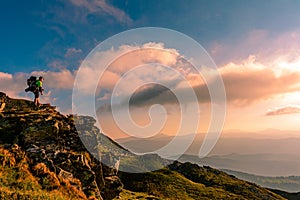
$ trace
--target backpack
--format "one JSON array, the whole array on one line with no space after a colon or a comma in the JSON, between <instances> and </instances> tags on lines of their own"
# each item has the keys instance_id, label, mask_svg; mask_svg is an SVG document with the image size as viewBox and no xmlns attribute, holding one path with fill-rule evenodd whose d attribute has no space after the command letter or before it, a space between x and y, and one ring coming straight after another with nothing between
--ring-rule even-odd
<instances>
[{"instance_id":1,"label":"backpack","mask_svg":"<svg viewBox=\"0 0 300 200\"><path fill-rule=\"evenodd\" d=\"M35 91L37 87L36 88L37 77L33 76L31 76L28 80L27 78L27 82L28 88L24 90L27 92L30 91L34 92Z\"/></svg>"},{"instance_id":2,"label":"backpack","mask_svg":"<svg viewBox=\"0 0 300 200\"><path fill-rule=\"evenodd\" d=\"M32 84L36 82L37 81L37 77L33 76L32 76L28 79L27 80L27 84L29 87L33 85Z\"/></svg>"}]
</instances>

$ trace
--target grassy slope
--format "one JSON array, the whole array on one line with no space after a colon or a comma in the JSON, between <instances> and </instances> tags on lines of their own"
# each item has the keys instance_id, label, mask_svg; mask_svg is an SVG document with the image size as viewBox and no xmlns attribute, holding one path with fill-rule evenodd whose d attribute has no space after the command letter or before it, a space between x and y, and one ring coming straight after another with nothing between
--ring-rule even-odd
<instances>
[{"instance_id":1,"label":"grassy slope","mask_svg":"<svg viewBox=\"0 0 300 200\"><path fill-rule=\"evenodd\" d=\"M249 199L282 199L281 197L255 184L238 179L223 172L209 167L201 167L195 164L187 163L182 164L178 166L175 164L170 167L180 173L187 178L195 182L199 183L203 183L206 187L221 188L226 191L240 196Z\"/></svg>"},{"instance_id":2,"label":"grassy slope","mask_svg":"<svg viewBox=\"0 0 300 200\"><path fill-rule=\"evenodd\" d=\"M27 199L63 200L74 199L86 199L85 195L71 186L68 182L63 182L63 184L60 184L56 176L52 176L52 174L45 171L49 175L45 176L39 176L33 174L34 169L30 169L27 160L26 156L17 158L4 148L0 146L0 199L14 199L18 200ZM41 164L36 166L42 166ZM43 168L37 169L35 170L39 170Z\"/></svg>"},{"instance_id":3,"label":"grassy slope","mask_svg":"<svg viewBox=\"0 0 300 200\"><path fill-rule=\"evenodd\" d=\"M163 199L258 199L283 199L283 198L270 191L255 184L240 180L223 172L207 167L200 167L187 162L183 164L173 164L169 166L169 169L166 168L152 172L131 174L127 173L120 173L121 180L124 183L125 189L136 192L142 192Z\"/></svg>"},{"instance_id":4,"label":"grassy slope","mask_svg":"<svg viewBox=\"0 0 300 200\"><path fill-rule=\"evenodd\" d=\"M161 198L159 198L152 195L150 195L146 193L139 192L135 192L123 189L123 190L118 197L117 197L112 200L136 200L134 199L143 200L164 200Z\"/></svg>"},{"instance_id":5,"label":"grassy slope","mask_svg":"<svg viewBox=\"0 0 300 200\"><path fill-rule=\"evenodd\" d=\"M71 198L74 199L82 199L77 195L70 192L66 186L60 186L59 188L48 190L50 189L45 189L41 183L47 184L48 180L46 179L41 180L38 178L33 176L29 171L25 165L20 167L14 168L0 167L0 199L34 199L57 200L66 200Z\"/></svg>"},{"instance_id":6,"label":"grassy slope","mask_svg":"<svg viewBox=\"0 0 300 200\"><path fill-rule=\"evenodd\" d=\"M226 191L220 188L207 187L200 183L196 183L186 178L179 173L167 169L163 169L158 171L142 174L122 174L121 177L126 188L132 191L145 193L164 199L210 199L213 197L217 199L243 199L242 197L238 198L239 196Z\"/></svg>"}]
</instances>

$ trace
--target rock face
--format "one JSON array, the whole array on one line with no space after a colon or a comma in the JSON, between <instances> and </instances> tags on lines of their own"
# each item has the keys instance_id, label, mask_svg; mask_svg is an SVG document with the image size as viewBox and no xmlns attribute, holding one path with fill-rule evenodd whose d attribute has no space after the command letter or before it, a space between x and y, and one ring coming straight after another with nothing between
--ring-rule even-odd
<instances>
[{"instance_id":1,"label":"rock face","mask_svg":"<svg viewBox=\"0 0 300 200\"><path fill-rule=\"evenodd\" d=\"M79 135L84 134L84 138L88 137L89 141L95 141L88 145L93 145L96 153L99 145L98 141L103 137L105 140L105 136L101 134L98 128L94 126L95 120L90 117L78 117L70 115L66 116L61 114L55 110L55 107L48 105L43 105L36 109L31 101L23 100L19 100L8 98L4 93L0 93L0 98L1 104L5 106L0 114L0 143L9 154L21 157L28 163L29 170L33 175L38 177L49 184L41 184L44 189L51 190L57 189L60 185L68 183L72 189L82 198L111 199L117 196L121 191L123 186L117 175L117 171L109 167L102 164L97 158L101 159L101 155L97 155L96 158L89 152L85 148L80 139ZM84 133L77 130L74 123L74 119L80 122L79 127L83 127Z\"/></svg>"}]
</instances>

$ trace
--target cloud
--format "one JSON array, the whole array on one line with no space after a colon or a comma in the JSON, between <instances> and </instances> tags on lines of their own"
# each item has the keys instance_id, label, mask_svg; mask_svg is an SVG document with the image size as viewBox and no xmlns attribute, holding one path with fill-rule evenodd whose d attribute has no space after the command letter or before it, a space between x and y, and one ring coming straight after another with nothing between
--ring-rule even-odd
<instances>
[{"instance_id":1,"label":"cloud","mask_svg":"<svg viewBox=\"0 0 300 200\"><path fill-rule=\"evenodd\" d=\"M283 115L284 114L293 114L300 113L300 105L287 105L287 106L276 108L272 110L269 110L266 114L266 116Z\"/></svg>"},{"instance_id":2,"label":"cloud","mask_svg":"<svg viewBox=\"0 0 300 200\"><path fill-rule=\"evenodd\" d=\"M273 97L277 95L295 92L300 90L299 79L300 81L300 72L295 68L288 67L282 68L279 63L274 62L271 67L255 61L255 57L251 56L247 60L240 64L230 63L220 69L225 86L228 99L229 102L233 102L238 105L248 105L248 104L258 100L268 99Z\"/></svg>"},{"instance_id":3,"label":"cloud","mask_svg":"<svg viewBox=\"0 0 300 200\"><path fill-rule=\"evenodd\" d=\"M250 56L249 58L241 63L230 63L218 69L224 83L228 103L237 106L247 106L256 102L274 98L279 95L296 92L300 90L300 86L299 82L300 78L300 71L294 62L298 63L300 59L293 62L286 65L274 62L272 68L256 61L254 56ZM140 106L142 105L146 106L154 102L162 104L171 104L178 103L173 93L160 85L152 85L148 87L142 87L134 93L131 100L132 106ZM193 83L194 79L201 79L201 75L193 73L186 77L192 82L192 87L194 90L200 103L207 103L211 101L208 89L204 81L198 81L198 84ZM186 102L193 101L188 95L188 88L179 87L181 81L177 80L177 84L173 85L175 91L182 96L185 96ZM212 80L207 84L216 84L216 80Z\"/></svg>"},{"instance_id":4,"label":"cloud","mask_svg":"<svg viewBox=\"0 0 300 200\"><path fill-rule=\"evenodd\" d=\"M125 12L109 4L104 0L70 0L71 3L75 6L81 8L83 8L89 12L86 12L86 16L89 14L97 14L104 13L108 15L112 16L120 22L126 24L131 23L132 20L130 18Z\"/></svg>"},{"instance_id":5,"label":"cloud","mask_svg":"<svg viewBox=\"0 0 300 200\"><path fill-rule=\"evenodd\" d=\"M57 69L62 70L66 68L64 63L62 61L58 60L55 60L51 61L49 64L48 62L48 66L49 66L53 69Z\"/></svg>"},{"instance_id":6,"label":"cloud","mask_svg":"<svg viewBox=\"0 0 300 200\"><path fill-rule=\"evenodd\" d=\"M171 66L177 63L180 56L176 49L165 48L163 43L147 43L141 46L137 45L125 45L121 46L116 49L112 48L105 51L99 51L89 57L82 65L79 70L81 75L76 77L79 84L75 86L83 93L89 94L93 93L90 81L85 81L87 76L89 80L97 81L100 79L99 84L102 90L108 91L112 91L119 80L125 76L128 71L143 65L143 71L139 70L138 74L127 76L127 80L131 83L124 86L124 91L130 90L132 85L142 84L147 77L156 77L157 80L164 81L173 81L174 76L165 76L164 71L162 70L153 70L148 64L156 63L155 65ZM104 73L99 78L98 71L104 69L105 69ZM97 91L97 96L99 92Z\"/></svg>"},{"instance_id":7,"label":"cloud","mask_svg":"<svg viewBox=\"0 0 300 200\"><path fill-rule=\"evenodd\" d=\"M82 50L81 49L77 49L73 47L74 48L68 48L64 56L66 57L70 57L75 55L79 53L82 53Z\"/></svg>"},{"instance_id":8,"label":"cloud","mask_svg":"<svg viewBox=\"0 0 300 200\"><path fill-rule=\"evenodd\" d=\"M112 48L106 51L100 51L91 56L89 62L93 65L85 66L81 72L80 90L82 94L92 92L90 82L84 80L88 77L91 81L100 79L95 71L105 63L107 63L106 70L100 80L96 96L98 103L107 103L118 82L118 91L114 94L118 97L124 97L125 101L131 95L130 105L139 107L151 105L157 103L166 105L169 104L177 104L178 100L175 97L174 92L184 97L186 103L195 101L190 94L190 89L193 89L200 103L210 103L211 99L208 86L216 86L218 79L210 78L204 81L203 74L209 74L211 69L200 67L200 75L187 60L181 56L176 49L168 49L161 43L148 43L141 46L133 46L125 45L116 49ZM300 90L300 70L298 66L300 65L300 57L293 54L285 54L275 59L271 60L267 63L258 61L256 56L250 55L247 59L240 61L230 62L218 68L218 72L224 83L228 103L235 106L248 106L257 102L271 99L284 94L296 92ZM263 38L265 33L260 31L254 38ZM190 86L190 88L183 84L186 81ZM135 69L138 65L142 69ZM152 82L158 84L148 84ZM125 102L120 101L120 105ZM165 69L163 66L169 66ZM109 63L112 59L113 63ZM184 81L181 76L186 79Z\"/></svg>"},{"instance_id":9,"label":"cloud","mask_svg":"<svg viewBox=\"0 0 300 200\"><path fill-rule=\"evenodd\" d=\"M163 93L168 89L163 85L167 85L173 88L180 83L179 71L187 76L188 76L190 71L184 60L176 49L166 48L163 43L157 43L151 42L140 45L124 45L117 48L112 48L106 51L95 52L80 68L76 78L76 88L83 94L90 94L94 93L90 82L85 81L86 77L95 82L100 78L97 91L96 92L96 99L103 107L99 109L103 111L107 111L111 110L107 107L106 103L111 97L113 91L118 83L122 82L123 83L118 85L120 90L114 95L121 96L126 96L138 89L134 96L131 99L133 105L140 103L143 105L143 101L148 99L152 100L154 96L159 96L158 92ZM97 72L100 68L99 66L106 69L101 78L99 76ZM159 82L163 84L158 88L152 84L147 84L152 82L156 83ZM197 82L195 77L190 74L191 80ZM110 63L112 59L114 62ZM137 89L141 86L143 88Z\"/></svg>"},{"instance_id":10,"label":"cloud","mask_svg":"<svg viewBox=\"0 0 300 200\"><path fill-rule=\"evenodd\" d=\"M0 80L3 80L1 81L12 79L12 75L7 73L0 72Z\"/></svg>"},{"instance_id":11,"label":"cloud","mask_svg":"<svg viewBox=\"0 0 300 200\"><path fill-rule=\"evenodd\" d=\"M134 67L148 63L158 63L167 66L171 66L175 64L180 56L177 50L169 48L164 47L164 44L160 43L155 43L151 42L145 44L141 46L130 46L126 45L119 47L119 49L114 52L108 52L108 54L113 55L117 55L117 54L121 55L110 65L110 70L117 73L122 74Z\"/></svg>"},{"instance_id":12,"label":"cloud","mask_svg":"<svg viewBox=\"0 0 300 200\"><path fill-rule=\"evenodd\" d=\"M130 101L128 102L132 105L133 105L137 106L141 104L144 105L145 103L145 102L149 101L158 97L162 94L165 94L166 92L170 92L170 89L161 85L157 85L152 84L144 86L138 90L132 95ZM170 98L169 99L170 101Z\"/></svg>"},{"instance_id":13,"label":"cloud","mask_svg":"<svg viewBox=\"0 0 300 200\"><path fill-rule=\"evenodd\" d=\"M23 92L26 87L26 79L27 78L23 77L23 73L10 74L6 73L0 72L0 91L1 91L7 94L8 96L18 98L20 97L20 93L22 90Z\"/></svg>"},{"instance_id":14,"label":"cloud","mask_svg":"<svg viewBox=\"0 0 300 200\"><path fill-rule=\"evenodd\" d=\"M300 39L300 29L289 30L284 32L282 31L276 34L273 32L263 29L254 29L239 37L235 37L232 39L224 41L218 41L212 42L208 50L216 63L221 66L233 61L238 62L242 61L250 55L255 55L256 59L261 62L265 64L272 62L279 57L286 55L297 54L299 57Z\"/></svg>"},{"instance_id":15,"label":"cloud","mask_svg":"<svg viewBox=\"0 0 300 200\"><path fill-rule=\"evenodd\" d=\"M74 80L74 72L69 71L71 70L64 69L57 72L51 71L35 71L31 73L32 75L39 76L43 76L45 80L44 81L44 86L52 89L65 90L70 90L73 88Z\"/></svg>"}]
</instances>

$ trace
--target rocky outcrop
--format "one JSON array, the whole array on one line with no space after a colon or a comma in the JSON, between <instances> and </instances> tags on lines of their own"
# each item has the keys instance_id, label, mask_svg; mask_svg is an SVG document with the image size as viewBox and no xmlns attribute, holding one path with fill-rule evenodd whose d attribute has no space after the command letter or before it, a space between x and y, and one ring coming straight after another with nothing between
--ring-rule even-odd
<instances>
[{"instance_id":1,"label":"rocky outcrop","mask_svg":"<svg viewBox=\"0 0 300 200\"><path fill-rule=\"evenodd\" d=\"M19 153L15 155L21 155L27 162L29 167L29 171L43 181L41 184L44 189L50 190L54 190L62 184L68 183L77 193L81 193L81 198L111 199L117 196L121 191L123 186L117 175L117 171L109 166L106 166L100 162L101 156L97 150L100 145L99 141L104 140L108 140L105 135L101 134L98 128L94 126L95 121L92 117L76 116L70 115L66 116L56 111L55 107L48 105L42 105L38 108L34 107L33 103L27 100L13 99L7 97L4 93L0 93L0 97L1 105L4 105L0 117L0 142L7 151L13 153L13 149L17 149ZM95 151L90 153L86 148L81 141L80 136L94 142L89 143ZM75 120L80 124L75 128ZM109 154L109 150L105 155Z\"/></svg>"}]
</instances>

